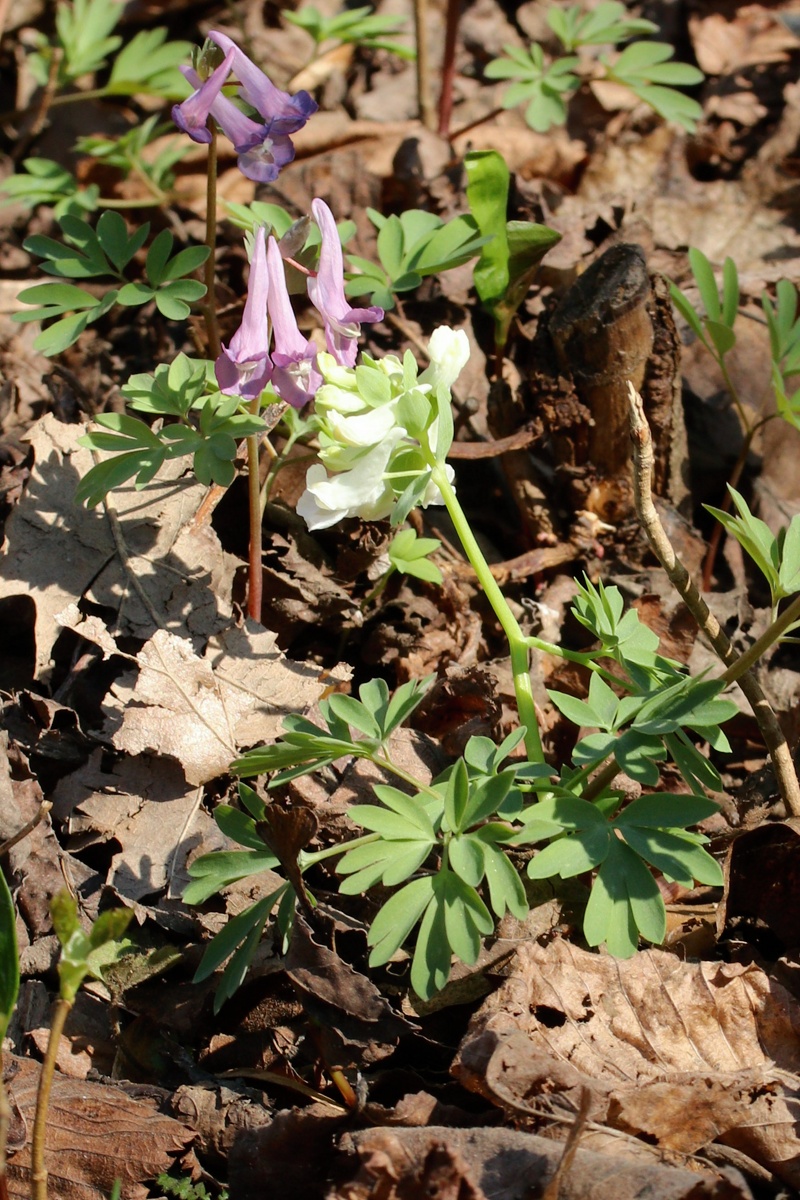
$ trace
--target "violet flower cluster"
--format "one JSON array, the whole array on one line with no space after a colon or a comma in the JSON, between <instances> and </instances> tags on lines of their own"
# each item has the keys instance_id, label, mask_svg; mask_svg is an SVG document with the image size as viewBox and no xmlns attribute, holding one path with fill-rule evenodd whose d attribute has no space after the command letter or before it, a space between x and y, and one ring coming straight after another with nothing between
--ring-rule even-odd
<instances>
[{"instance_id":1,"label":"violet flower cluster","mask_svg":"<svg viewBox=\"0 0 800 1200\"><path fill-rule=\"evenodd\" d=\"M213 30L208 36L226 55L221 64L203 81L192 67L180 67L181 71L195 90L187 99L173 107L172 116L177 126L197 142L209 144L212 136L207 122L211 116L233 144L238 156L238 166L248 178L261 183L274 182L283 166L294 160L295 152L290 136L304 126L319 106L306 90L291 95L279 89L226 34ZM232 72L239 80L239 96L258 113L258 120L247 116L221 92Z\"/></svg>"},{"instance_id":2,"label":"violet flower cluster","mask_svg":"<svg viewBox=\"0 0 800 1200\"><path fill-rule=\"evenodd\" d=\"M280 248L274 237L267 238L264 227L256 231L247 297L241 325L215 362L215 371L221 392L248 400L255 400L270 382L280 398L296 408L302 407L314 396L322 381L317 359L317 348L300 332L289 295ZM319 270L308 282L309 297L322 318L328 351L341 367L351 367L355 362L361 322L381 320L384 311L377 307L353 308L345 296L342 248L334 216L323 200L314 199L312 209L321 231Z\"/></svg>"}]
</instances>

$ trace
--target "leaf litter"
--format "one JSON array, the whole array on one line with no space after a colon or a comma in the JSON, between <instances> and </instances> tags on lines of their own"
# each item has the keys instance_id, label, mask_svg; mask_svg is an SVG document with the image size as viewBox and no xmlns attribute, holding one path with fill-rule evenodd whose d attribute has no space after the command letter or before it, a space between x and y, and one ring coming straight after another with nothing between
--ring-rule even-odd
<instances>
[{"instance_id":1,"label":"leaf litter","mask_svg":"<svg viewBox=\"0 0 800 1200\"><path fill-rule=\"evenodd\" d=\"M204 938L274 886L273 875L234 884L202 911L179 900L193 858L230 845L210 816L215 802L229 797L228 763L243 749L274 737L286 712L310 713L322 693L379 668L394 684L439 668L442 679L395 758L426 778L474 732L506 732L513 722L510 674L460 556L443 556L444 594L402 582L373 613L362 611L363 580L382 552L381 536L363 528L312 539L296 530L277 487L265 523L266 628L240 618L243 497L234 490L210 523L202 516L205 490L173 466L152 486L116 491L110 512L77 508L72 496L92 457L79 445L79 385L49 380L18 329L3 338L1 408L6 543L0 561L5 739L0 785L0 838L10 836L48 801L53 811L10 855L29 1019L12 1028L13 1050L40 1044L55 946L46 904L67 876L89 918L110 895L136 911L126 975L90 999L124 1014L117 1075L141 1073L149 1100L108 1081L108 1050L87 1004L77 1006L69 1046L83 1038L79 1072L100 1072L103 1081L56 1078L57 1159L51 1165L51 1196L104 1197L120 1175L126 1198L184 1154L197 1131L202 1162L230 1181L233 1195L402 1200L425 1193L461 1199L594 1196L741 1197L798 1190L797 829L780 817L752 721L743 715L726 777L725 814L706 826L720 853L731 844L714 946L714 895L674 893L676 935L705 917L701 961L647 949L623 963L579 949L580 881L541 885L527 922L506 921L475 967L461 969L435 1003L414 1006L407 993L404 956L368 975L365 965L367 904L338 896L332 874L317 876L318 911L287 948L267 937L245 987L211 1019L211 984L191 985ZM497 147L516 175L514 205L565 235L520 312L519 339L506 378L517 417L538 437L528 388L536 322L574 275L611 241L641 241L650 266L680 280L688 243L715 259L734 253L748 298L781 276L796 277L800 243L791 213L797 140L797 37L777 10L751 4L725 15L702 7L688 16L688 33L700 64L710 73L704 137L691 139L618 107L619 96L596 87L566 131L537 135L513 110L493 116L499 89L476 82L486 57L545 30L542 4L517 5L514 22L489 0L465 12L453 146L410 119L410 67L346 55L327 60L322 85L333 109L302 131L278 199L303 211L322 192L340 215L356 219L360 254L375 244L364 205L465 210L451 155ZM632 558L624 539L577 528L550 476L513 469L507 453L502 469L518 478L519 511L491 511L498 491L484 463L466 462L463 481L507 584L524 603L534 595L557 641L574 567L628 584L646 620L688 653L695 632L675 609L660 572ZM458 413L466 439L494 428L500 396L488 387L469 268L461 268L404 306L403 323L374 333L374 348L402 350L441 319L479 333ZM290 783L269 827L275 845L322 844L353 829L347 808L369 800L376 775L359 762ZM720 418L718 382L683 347L693 498L717 503L737 431ZM771 448L763 441L764 462L749 465L768 522L794 512L797 437L790 430ZM25 1136L38 1072L34 1061L7 1056L12 1123L9 1190L27 1196ZM268 28L250 5L246 30L282 87L303 66L305 34ZM84 336L68 362L97 392L110 356L130 354L131 328ZM204 153L186 156L178 180L188 229L202 239ZM793 661L764 674L783 718L795 722L797 675ZM744 567L731 560L723 604L732 624L746 618ZM235 203L250 203L256 189L231 169L222 173L220 192ZM360 1093L352 1115L326 1077L342 1065ZM547 683L583 696L587 680L546 663ZM752 395L760 331L751 329L741 379ZM0 214L13 237L41 228L40 216ZM110 1139L95 1151L87 1141L87 1111ZM543 727L562 752L563 724L551 709ZM166 360L181 348L162 327L158 351ZM690 529L682 536L699 560L703 541Z\"/></svg>"}]
</instances>

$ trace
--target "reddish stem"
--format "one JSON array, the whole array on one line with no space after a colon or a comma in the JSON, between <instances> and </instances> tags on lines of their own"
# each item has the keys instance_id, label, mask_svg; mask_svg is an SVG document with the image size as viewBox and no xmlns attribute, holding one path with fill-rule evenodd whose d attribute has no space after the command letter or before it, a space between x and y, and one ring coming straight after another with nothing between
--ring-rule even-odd
<instances>
[{"instance_id":1,"label":"reddish stem","mask_svg":"<svg viewBox=\"0 0 800 1200\"><path fill-rule=\"evenodd\" d=\"M446 14L446 23L444 53L442 67L442 85L439 102L438 123L438 134L445 138L449 138L450 126L453 104L453 89L455 73L455 60L456 40L461 8L461 0L448 0Z\"/></svg>"},{"instance_id":2,"label":"reddish stem","mask_svg":"<svg viewBox=\"0 0 800 1200\"><path fill-rule=\"evenodd\" d=\"M259 445L258 434L247 437L249 517L248 601L247 603L248 615L256 621L261 622L263 595L262 542L262 520L260 496ZM258 414L259 399L255 398L250 410Z\"/></svg>"}]
</instances>

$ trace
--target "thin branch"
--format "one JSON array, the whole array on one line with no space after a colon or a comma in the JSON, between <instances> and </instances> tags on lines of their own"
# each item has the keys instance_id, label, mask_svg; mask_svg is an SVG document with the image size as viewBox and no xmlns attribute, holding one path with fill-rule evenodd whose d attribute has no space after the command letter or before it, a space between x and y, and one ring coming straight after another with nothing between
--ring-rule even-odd
<instances>
[{"instance_id":1,"label":"thin branch","mask_svg":"<svg viewBox=\"0 0 800 1200\"><path fill-rule=\"evenodd\" d=\"M429 129L434 129L436 125L436 116L431 96L426 16L427 12L427 0L414 0L414 17L416 52L416 81L419 116L424 126Z\"/></svg>"},{"instance_id":2,"label":"thin branch","mask_svg":"<svg viewBox=\"0 0 800 1200\"><path fill-rule=\"evenodd\" d=\"M104 499L103 503L109 523L117 554L134 591L156 627L164 630L168 627L156 609L152 601L146 592L132 563L113 497L110 493ZM96 463L100 461L98 455L93 451L93 457Z\"/></svg>"},{"instance_id":3,"label":"thin branch","mask_svg":"<svg viewBox=\"0 0 800 1200\"><path fill-rule=\"evenodd\" d=\"M46 123L48 114L57 92L60 66L64 56L64 51L59 47L53 47L47 81L44 87L37 110L29 130L19 141L10 156L15 161L22 159L28 148L40 134Z\"/></svg>"},{"instance_id":4,"label":"thin branch","mask_svg":"<svg viewBox=\"0 0 800 1200\"><path fill-rule=\"evenodd\" d=\"M651 434L644 412L642 399L629 383L630 411L630 425L634 462L634 497L637 515L651 547L673 585L692 614L713 649L725 666L736 670L739 684L752 709L772 761L779 790L789 811L796 816L800 816L800 787L788 744L776 716L756 678L749 669L741 669L741 662L714 614L709 609L682 562L678 559L663 527L652 499L652 483L654 459ZM758 642L746 655L749 659Z\"/></svg>"},{"instance_id":5,"label":"thin branch","mask_svg":"<svg viewBox=\"0 0 800 1200\"><path fill-rule=\"evenodd\" d=\"M461 0L447 0L446 15L445 41L442 68L442 82L438 113L438 132L441 137L449 139L453 102L453 93L455 74L456 41L461 9Z\"/></svg>"}]
</instances>

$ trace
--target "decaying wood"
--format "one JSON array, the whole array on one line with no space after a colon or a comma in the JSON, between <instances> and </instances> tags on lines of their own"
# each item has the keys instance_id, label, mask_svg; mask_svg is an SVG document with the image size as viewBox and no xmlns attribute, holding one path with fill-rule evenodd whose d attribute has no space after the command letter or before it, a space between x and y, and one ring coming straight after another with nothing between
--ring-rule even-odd
<instances>
[{"instance_id":1,"label":"decaying wood","mask_svg":"<svg viewBox=\"0 0 800 1200\"><path fill-rule=\"evenodd\" d=\"M568 505L592 512L613 525L633 515L633 500L630 480L627 384L631 380L642 394L654 439L654 489L679 507L687 496L685 473L686 449L680 398L680 346L670 307L668 285L659 275L649 276L643 250L638 245L618 244L610 248L585 271L548 316L543 317L533 353L531 387L559 474L568 487Z\"/></svg>"},{"instance_id":2,"label":"decaying wood","mask_svg":"<svg viewBox=\"0 0 800 1200\"><path fill-rule=\"evenodd\" d=\"M654 341L654 330L648 307L651 290L644 253L638 245L619 244L612 247L592 264L567 292L550 319L549 327L562 372L572 378L580 400L590 411L592 420L588 440L589 459L602 477L614 481L626 470L630 454L627 432L628 417L627 380L641 388Z\"/></svg>"}]
</instances>

